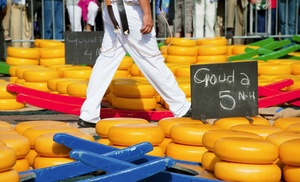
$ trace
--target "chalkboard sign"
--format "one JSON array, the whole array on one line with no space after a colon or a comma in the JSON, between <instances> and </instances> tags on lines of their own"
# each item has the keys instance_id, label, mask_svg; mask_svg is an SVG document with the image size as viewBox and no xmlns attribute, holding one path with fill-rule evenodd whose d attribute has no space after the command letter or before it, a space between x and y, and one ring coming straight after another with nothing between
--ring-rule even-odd
<instances>
[{"instance_id":1,"label":"chalkboard sign","mask_svg":"<svg viewBox=\"0 0 300 182\"><path fill-rule=\"evenodd\" d=\"M250 61L248 62L242 62L211 64L191 65L191 80L192 114L192 119L197 119L204 120L210 118L237 117L235 116L254 116L258 114L258 96L257 92L258 88L257 73L257 61Z\"/></svg>"},{"instance_id":2,"label":"chalkboard sign","mask_svg":"<svg viewBox=\"0 0 300 182\"><path fill-rule=\"evenodd\" d=\"M69 64L80 65L84 64L89 65L94 65L95 62L100 53L100 48L102 43L104 31L95 31L93 32L66 32L65 35L65 47L66 63Z\"/></svg>"}]
</instances>

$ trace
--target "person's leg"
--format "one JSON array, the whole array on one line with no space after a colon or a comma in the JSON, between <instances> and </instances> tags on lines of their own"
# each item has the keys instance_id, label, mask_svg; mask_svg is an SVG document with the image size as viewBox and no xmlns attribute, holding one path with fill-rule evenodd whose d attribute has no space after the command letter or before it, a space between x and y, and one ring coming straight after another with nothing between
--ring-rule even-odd
<instances>
[{"instance_id":1,"label":"person's leg","mask_svg":"<svg viewBox=\"0 0 300 182\"><path fill-rule=\"evenodd\" d=\"M28 21L28 19L26 15L26 12L25 7L22 11L22 38L20 38L24 41L22 42L21 43L21 47L23 47L27 48L31 47L31 44L30 40L32 36L32 30L33 32L32 23Z\"/></svg>"},{"instance_id":2,"label":"person's leg","mask_svg":"<svg viewBox=\"0 0 300 182\"><path fill-rule=\"evenodd\" d=\"M297 5L296 1L297 2L296 0L289 0L288 3L288 15L287 19L288 25L288 34L291 35L295 35L296 33L296 16L297 8L296 3Z\"/></svg>"},{"instance_id":3,"label":"person's leg","mask_svg":"<svg viewBox=\"0 0 300 182\"><path fill-rule=\"evenodd\" d=\"M205 17L205 37L214 37L215 35L215 29L216 16L217 6L217 2L213 1L213 2L210 0L206 0Z\"/></svg>"},{"instance_id":4,"label":"person's leg","mask_svg":"<svg viewBox=\"0 0 300 182\"><path fill-rule=\"evenodd\" d=\"M237 5L238 6L237 9L236 19L234 31L234 35L238 36L242 36L245 35L245 19L247 11L247 9L242 7L242 5L240 1L239 1ZM244 40L240 38L238 38L234 40L234 44L243 44L244 42Z\"/></svg>"},{"instance_id":5,"label":"person's leg","mask_svg":"<svg viewBox=\"0 0 300 182\"><path fill-rule=\"evenodd\" d=\"M53 17L55 14L56 13L52 11L52 7L54 2L53 2L50 0L44 0L44 6L42 7L43 11L42 18L43 18L42 22L42 26L43 32L42 38L47 39L52 39L53 37L53 27L52 29L53 23Z\"/></svg>"},{"instance_id":6,"label":"person's leg","mask_svg":"<svg viewBox=\"0 0 300 182\"><path fill-rule=\"evenodd\" d=\"M185 37L189 37L188 38L192 37L193 29L193 25L194 9L194 1L187 1L189 2L185 2L185 18L182 20L185 20Z\"/></svg>"},{"instance_id":7,"label":"person's leg","mask_svg":"<svg viewBox=\"0 0 300 182\"><path fill-rule=\"evenodd\" d=\"M90 30L91 32L91 27L95 25L95 20L98 12L99 6L94 2L90 2L88 6L87 21L87 25L90 25L88 29L86 26L86 30Z\"/></svg>"},{"instance_id":8,"label":"person's leg","mask_svg":"<svg viewBox=\"0 0 300 182\"><path fill-rule=\"evenodd\" d=\"M11 28L12 46L15 47L21 47L21 43L19 42L14 42L14 40L21 40L22 28L21 24L22 24L21 20L22 21L21 17L23 16L21 10L20 5L12 4L11 9Z\"/></svg>"},{"instance_id":9,"label":"person's leg","mask_svg":"<svg viewBox=\"0 0 300 182\"><path fill-rule=\"evenodd\" d=\"M175 30L175 37L181 37L182 27L182 21L181 19L183 18L182 11L182 2L179 0L176 1L175 10L174 26Z\"/></svg>"},{"instance_id":10,"label":"person's leg","mask_svg":"<svg viewBox=\"0 0 300 182\"><path fill-rule=\"evenodd\" d=\"M5 55L5 43L4 34L4 30L2 24L3 17L2 16L0 12L0 43L1 41L0 46L0 62L4 61L6 60ZM0 10L1 12L1 8Z\"/></svg>"},{"instance_id":11,"label":"person's leg","mask_svg":"<svg viewBox=\"0 0 300 182\"><path fill-rule=\"evenodd\" d=\"M199 38L203 37L204 35L204 24L205 8L205 1L207 0L196 0L195 9L195 28L194 33L195 33L194 37Z\"/></svg>"},{"instance_id":12,"label":"person's leg","mask_svg":"<svg viewBox=\"0 0 300 182\"><path fill-rule=\"evenodd\" d=\"M257 32L262 33L264 33L266 29L266 20L267 16L266 15L266 11L264 10L257 10L257 21L253 23L255 23L257 27Z\"/></svg>"},{"instance_id":13,"label":"person's leg","mask_svg":"<svg viewBox=\"0 0 300 182\"><path fill-rule=\"evenodd\" d=\"M12 0L7 0L6 11L6 15L4 16L3 23L4 33L5 39L11 39L10 34L10 23L11 19L10 21L11 17L11 6Z\"/></svg>"},{"instance_id":14,"label":"person's leg","mask_svg":"<svg viewBox=\"0 0 300 182\"><path fill-rule=\"evenodd\" d=\"M287 24L286 9L287 8L286 5L286 0L278 0L278 5L277 3L278 8L279 18L279 30L281 33L281 35L284 35L289 31L285 28L287 28Z\"/></svg>"},{"instance_id":15,"label":"person's leg","mask_svg":"<svg viewBox=\"0 0 300 182\"><path fill-rule=\"evenodd\" d=\"M186 114L192 104L186 100L186 96L183 91L179 88L178 84L173 74L167 66L165 65L163 56L161 54L158 48L157 43L155 36L155 31L153 28L152 32L146 35L142 35L139 30L142 25L142 18L143 14L141 8L138 6L125 6L125 7L129 21L129 26L133 28L128 36L122 34L122 39L124 42L124 46L126 50L131 56L143 74L151 84L155 88L158 93L170 107L170 111L174 114L175 117L180 117Z\"/></svg>"},{"instance_id":16,"label":"person's leg","mask_svg":"<svg viewBox=\"0 0 300 182\"><path fill-rule=\"evenodd\" d=\"M81 13L82 11L80 7L76 5L70 5L66 7L68 8L67 9L69 14L69 18L71 25L71 30L76 32L80 32L82 31L81 18Z\"/></svg>"},{"instance_id":17,"label":"person's leg","mask_svg":"<svg viewBox=\"0 0 300 182\"><path fill-rule=\"evenodd\" d=\"M63 19L64 15L63 17L64 9L63 2L61 1L54 1L54 9L55 15L54 24L55 28L53 33L54 37L52 38L57 39L63 39L63 25L64 21Z\"/></svg>"},{"instance_id":18,"label":"person's leg","mask_svg":"<svg viewBox=\"0 0 300 182\"><path fill-rule=\"evenodd\" d=\"M103 16L105 33L103 39L102 45L102 49L101 53L97 59L92 71L91 75L89 79L89 84L86 91L86 99L83 104L81 108L80 118L84 120L92 123L96 123L100 120L100 116L101 102L104 95L119 65L126 53L120 42L119 43L117 35L114 31L114 28L109 18L106 7L104 9ZM114 12L118 12L116 4L114 6Z\"/></svg>"}]
</instances>

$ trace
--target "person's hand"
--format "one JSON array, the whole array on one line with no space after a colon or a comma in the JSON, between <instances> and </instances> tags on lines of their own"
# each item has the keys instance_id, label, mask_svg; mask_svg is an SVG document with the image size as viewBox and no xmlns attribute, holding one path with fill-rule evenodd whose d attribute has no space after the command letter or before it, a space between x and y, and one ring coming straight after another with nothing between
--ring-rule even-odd
<instances>
[{"instance_id":1,"label":"person's hand","mask_svg":"<svg viewBox=\"0 0 300 182\"><path fill-rule=\"evenodd\" d=\"M274 120L278 119L279 118L295 117L300 117L300 110L296 110L291 108L286 108L288 109L284 109L277 113L276 112L272 118Z\"/></svg>"},{"instance_id":2,"label":"person's hand","mask_svg":"<svg viewBox=\"0 0 300 182\"><path fill-rule=\"evenodd\" d=\"M147 34L151 32L153 27L153 21L151 16L149 15L144 15L143 20L143 26L140 30L141 33L143 34Z\"/></svg>"}]
</instances>

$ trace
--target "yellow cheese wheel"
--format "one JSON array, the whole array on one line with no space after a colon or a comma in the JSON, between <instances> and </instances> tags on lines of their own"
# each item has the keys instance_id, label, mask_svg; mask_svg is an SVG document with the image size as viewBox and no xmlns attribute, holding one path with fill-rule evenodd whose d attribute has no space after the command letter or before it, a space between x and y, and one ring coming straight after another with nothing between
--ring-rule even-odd
<instances>
[{"instance_id":1,"label":"yellow cheese wheel","mask_svg":"<svg viewBox=\"0 0 300 182\"><path fill-rule=\"evenodd\" d=\"M57 78L55 79L51 79L47 81L47 86L50 91L57 91L57 85L56 87L57 82L62 81L76 81L77 84L77 81L86 81L82 79L65 78Z\"/></svg>"},{"instance_id":2,"label":"yellow cheese wheel","mask_svg":"<svg viewBox=\"0 0 300 182\"><path fill-rule=\"evenodd\" d=\"M165 155L163 149L159 146L153 146L153 147L152 151L145 153L148 155L160 157L164 157ZM127 146L114 145L110 143L109 146L111 146L119 149L123 149L127 147Z\"/></svg>"},{"instance_id":3,"label":"yellow cheese wheel","mask_svg":"<svg viewBox=\"0 0 300 182\"><path fill-rule=\"evenodd\" d=\"M100 139L96 140L97 143L105 145L111 145L111 144L108 138L101 137Z\"/></svg>"},{"instance_id":4,"label":"yellow cheese wheel","mask_svg":"<svg viewBox=\"0 0 300 182\"><path fill-rule=\"evenodd\" d=\"M43 69L48 69L48 68L38 65L33 65L31 66L18 66L15 70L15 74L19 79L23 79L24 78L23 75L25 71L29 70L33 70L40 69L38 70Z\"/></svg>"},{"instance_id":5,"label":"yellow cheese wheel","mask_svg":"<svg viewBox=\"0 0 300 182\"><path fill-rule=\"evenodd\" d=\"M261 136L265 139L266 139L266 137L273 133L283 131L279 128L274 126L265 125L251 124L239 124L241 125L236 125L230 128L232 130L236 130L250 132L255 133Z\"/></svg>"},{"instance_id":6,"label":"yellow cheese wheel","mask_svg":"<svg viewBox=\"0 0 300 182\"><path fill-rule=\"evenodd\" d=\"M197 63L218 63L227 62L227 56L225 55L213 55L207 56L201 55L203 56L197 56Z\"/></svg>"},{"instance_id":7,"label":"yellow cheese wheel","mask_svg":"<svg viewBox=\"0 0 300 182\"><path fill-rule=\"evenodd\" d=\"M20 66L9 66L9 75L12 77L16 77L16 69Z\"/></svg>"},{"instance_id":8,"label":"yellow cheese wheel","mask_svg":"<svg viewBox=\"0 0 300 182\"><path fill-rule=\"evenodd\" d=\"M143 142L149 142L153 145L159 145L164 139L164 133L163 129L159 126L154 124L119 124L121 125L116 125L111 127L109 130L108 134L108 138L112 144L117 145L125 146L129 146Z\"/></svg>"},{"instance_id":9,"label":"yellow cheese wheel","mask_svg":"<svg viewBox=\"0 0 300 182\"><path fill-rule=\"evenodd\" d=\"M28 160L24 158L21 158L16 160L16 164L11 168L15 170L18 172L21 172L29 170L30 168Z\"/></svg>"},{"instance_id":10,"label":"yellow cheese wheel","mask_svg":"<svg viewBox=\"0 0 300 182\"><path fill-rule=\"evenodd\" d=\"M71 96L78 97L86 97L86 92L88 84L88 81L81 81L79 82L71 83L67 85L67 94Z\"/></svg>"},{"instance_id":11,"label":"yellow cheese wheel","mask_svg":"<svg viewBox=\"0 0 300 182\"><path fill-rule=\"evenodd\" d=\"M92 70L90 69L71 69L63 71L62 76L64 78L71 78L84 79L88 80L90 77Z\"/></svg>"},{"instance_id":12,"label":"yellow cheese wheel","mask_svg":"<svg viewBox=\"0 0 300 182\"><path fill-rule=\"evenodd\" d=\"M6 88L8 84L11 84L11 82L0 82L0 99L14 99L16 98L16 94L8 91L7 90Z\"/></svg>"},{"instance_id":13,"label":"yellow cheese wheel","mask_svg":"<svg viewBox=\"0 0 300 182\"><path fill-rule=\"evenodd\" d=\"M280 131L282 132L277 132L269 135L266 139L268 141L270 141L277 145L278 147L283 143L287 141L292 139L296 139L300 138L300 132L286 131Z\"/></svg>"},{"instance_id":14,"label":"yellow cheese wheel","mask_svg":"<svg viewBox=\"0 0 300 182\"><path fill-rule=\"evenodd\" d=\"M287 91L289 91L296 90L300 88L300 79L293 79L294 83L290 86L287 87Z\"/></svg>"},{"instance_id":15,"label":"yellow cheese wheel","mask_svg":"<svg viewBox=\"0 0 300 182\"><path fill-rule=\"evenodd\" d=\"M225 129L229 129L234 126L236 125L245 124L250 124L251 122L245 117L229 117L227 118L221 118L215 121L214 124L215 125ZM270 125L269 121L267 119L260 117L249 117L253 120L253 124L266 125Z\"/></svg>"},{"instance_id":16,"label":"yellow cheese wheel","mask_svg":"<svg viewBox=\"0 0 300 182\"><path fill-rule=\"evenodd\" d=\"M219 129L223 129L221 128L213 125L207 124L202 124L202 122L197 122L199 123L184 123L173 125L170 131L170 138L175 142L181 144L190 145L203 146L202 142L202 138L203 134L209 130L215 129L215 130Z\"/></svg>"},{"instance_id":17,"label":"yellow cheese wheel","mask_svg":"<svg viewBox=\"0 0 300 182\"><path fill-rule=\"evenodd\" d=\"M234 45L234 47L232 49L232 53L233 55L237 55L245 53L245 49L248 47L253 48L251 49L255 49L260 48L258 46L254 46L244 45Z\"/></svg>"},{"instance_id":18,"label":"yellow cheese wheel","mask_svg":"<svg viewBox=\"0 0 300 182\"><path fill-rule=\"evenodd\" d=\"M298 61L297 63L293 63L291 64L292 74L295 75L300 75L300 64Z\"/></svg>"},{"instance_id":19,"label":"yellow cheese wheel","mask_svg":"<svg viewBox=\"0 0 300 182\"><path fill-rule=\"evenodd\" d=\"M20 181L20 177L18 172L17 171L13 169L9 169L9 170L2 172L0 172L0 181L3 182L18 182Z\"/></svg>"},{"instance_id":20,"label":"yellow cheese wheel","mask_svg":"<svg viewBox=\"0 0 300 182\"><path fill-rule=\"evenodd\" d=\"M139 68L136 64L133 64L129 70L130 74L133 76L142 76L142 74Z\"/></svg>"},{"instance_id":21,"label":"yellow cheese wheel","mask_svg":"<svg viewBox=\"0 0 300 182\"><path fill-rule=\"evenodd\" d=\"M292 165L292 166L296 166L300 167L300 160L299 156L300 152L299 147L300 149L300 138L296 139L294 139L288 140L282 143L279 147L279 157L281 161L285 164Z\"/></svg>"},{"instance_id":22,"label":"yellow cheese wheel","mask_svg":"<svg viewBox=\"0 0 300 182\"><path fill-rule=\"evenodd\" d=\"M198 45L196 44L198 43L194 40L185 38L174 38L174 37L170 39L167 40L171 42L171 45L178 46L185 46L190 47Z\"/></svg>"},{"instance_id":23,"label":"yellow cheese wheel","mask_svg":"<svg viewBox=\"0 0 300 182\"><path fill-rule=\"evenodd\" d=\"M49 90L47 86L47 82L29 82L25 81L21 83L23 84L22 85L29 88L41 91L48 92L49 92Z\"/></svg>"},{"instance_id":24,"label":"yellow cheese wheel","mask_svg":"<svg viewBox=\"0 0 300 182\"><path fill-rule=\"evenodd\" d=\"M300 177L299 172L300 174L300 168L299 166L285 165L283 168L283 177L285 181L289 181L294 182L300 181Z\"/></svg>"},{"instance_id":25,"label":"yellow cheese wheel","mask_svg":"<svg viewBox=\"0 0 300 182\"><path fill-rule=\"evenodd\" d=\"M43 168L54 166L60 165L72 162L76 161L75 160L71 158L67 157L46 157L37 155L35 158L33 166L34 169L38 169Z\"/></svg>"},{"instance_id":26,"label":"yellow cheese wheel","mask_svg":"<svg viewBox=\"0 0 300 182\"><path fill-rule=\"evenodd\" d=\"M190 77L190 66L188 65L184 65L186 66L179 66L177 67L175 72L175 76L180 77Z\"/></svg>"},{"instance_id":27,"label":"yellow cheese wheel","mask_svg":"<svg viewBox=\"0 0 300 182\"><path fill-rule=\"evenodd\" d=\"M213 147L214 152L217 157L225 161L241 163L254 164L269 164L275 162L279 155L278 151L278 147L273 143L269 141L262 139L251 138L235 137L224 137L216 140Z\"/></svg>"},{"instance_id":28,"label":"yellow cheese wheel","mask_svg":"<svg viewBox=\"0 0 300 182\"><path fill-rule=\"evenodd\" d=\"M170 132L172 127L177 124L182 123L202 123L198 120L194 120L189 117L183 117L179 118L173 117L165 117L167 118L163 118L158 121L158 125L164 130L165 136L166 137L170 137Z\"/></svg>"},{"instance_id":29,"label":"yellow cheese wheel","mask_svg":"<svg viewBox=\"0 0 300 182\"><path fill-rule=\"evenodd\" d=\"M163 150L165 153L166 148L171 141L172 143L172 139L171 138L167 138L165 137L162 143L159 144L159 145Z\"/></svg>"},{"instance_id":30,"label":"yellow cheese wheel","mask_svg":"<svg viewBox=\"0 0 300 182\"><path fill-rule=\"evenodd\" d=\"M48 67L56 70L58 70L60 73L61 78L63 76L63 72L67 70L76 69L74 70L78 69L82 69L80 70L86 69L90 70L91 68L92 67L85 66L69 65L61 65L59 66L58 66L54 67L56 66Z\"/></svg>"},{"instance_id":31,"label":"yellow cheese wheel","mask_svg":"<svg viewBox=\"0 0 300 182\"><path fill-rule=\"evenodd\" d=\"M141 83L137 81L118 80L115 80L111 85L112 92L115 96L119 97L134 98L153 98L156 93L156 91L151 84Z\"/></svg>"},{"instance_id":32,"label":"yellow cheese wheel","mask_svg":"<svg viewBox=\"0 0 300 182\"><path fill-rule=\"evenodd\" d=\"M37 47L43 48L56 47L63 47L65 44L62 42L55 40L42 39L44 40L40 41L39 42Z\"/></svg>"},{"instance_id":33,"label":"yellow cheese wheel","mask_svg":"<svg viewBox=\"0 0 300 182\"><path fill-rule=\"evenodd\" d=\"M166 58L165 62L166 61L168 63L179 63L179 64L183 63L187 63L192 64L196 62L197 60L195 56L183 56L171 55L167 55Z\"/></svg>"},{"instance_id":34,"label":"yellow cheese wheel","mask_svg":"<svg viewBox=\"0 0 300 182\"><path fill-rule=\"evenodd\" d=\"M279 167L275 164L249 164L237 163L221 161L215 164L214 173L216 176L218 178L225 181L258 181L280 181L281 177L281 171Z\"/></svg>"},{"instance_id":35,"label":"yellow cheese wheel","mask_svg":"<svg viewBox=\"0 0 300 182\"><path fill-rule=\"evenodd\" d=\"M112 106L117 109L121 109L136 110L151 110L156 108L157 104L155 97L149 98L127 98L114 96L113 98L112 96Z\"/></svg>"},{"instance_id":36,"label":"yellow cheese wheel","mask_svg":"<svg viewBox=\"0 0 300 182\"><path fill-rule=\"evenodd\" d=\"M35 70L30 70L24 71L23 76L24 80L28 82L46 82L51 79L55 79L60 77L60 75L58 71L56 70L48 69L44 69L38 70L40 69L33 69Z\"/></svg>"},{"instance_id":37,"label":"yellow cheese wheel","mask_svg":"<svg viewBox=\"0 0 300 182\"><path fill-rule=\"evenodd\" d=\"M126 70L130 68L131 68L131 67L133 64L133 59L129 56L124 56L124 57L118 67L118 70Z\"/></svg>"},{"instance_id":38,"label":"yellow cheese wheel","mask_svg":"<svg viewBox=\"0 0 300 182\"><path fill-rule=\"evenodd\" d=\"M27 129L31 127L40 126L70 126L69 123L60 121L48 120L36 120L32 121L26 121L20 122L15 125L14 130L18 132L21 135L23 135L23 132Z\"/></svg>"},{"instance_id":39,"label":"yellow cheese wheel","mask_svg":"<svg viewBox=\"0 0 300 182\"><path fill-rule=\"evenodd\" d=\"M116 70L115 74L114 74L113 78L126 78L130 77L130 73L129 70Z\"/></svg>"},{"instance_id":40,"label":"yellow cheese wheel","mask_svg":"<svg viewBox=\"0 0 300 182\"><path fill-rule=\"evenodd\" d=\"M15 47L9 47L11 46L7 47L7 56L12 57L22 58L31 59L39 59L40 55L40 53L37 49L31 48Z\"/></svg>"},{"instance_id":41,"label":"yellow cheese wheel","mask_svg":"<svg viewBox=\"0 0 300 182\"><path fill-rule=\"evenodd\" d=\"M243 131L237 131L226 129L222 130L209 130L203 134L202 139L203 146L207 148L208 150L213 151L214 149L214 143L215 143L217 139L224 137L242 137L259 139L263 139L262 137L257 134Z\"/></svg>"},{"instance_id":42,"label":"yellow cheese wheel","mask_svg":"<svg viewBox=\"0 0 300 182\"><path fill-rule=\"evenodd\" d=\"M67 147L62 144L56 143L57 142L53 141L53 138L56 133L48 133L44 134L37 136L34 142L34 148L36 151L40 156L53 157L68 157L71 150L71 149ZM86 140L94 142L94 139L92 135L84 132L78 131L76 132L67 132L65 133L85 140Z\"/></svg>"},{"instance_id":43,"label":"yellow cheese wheel","mask_svg":"<svg viewBox=\"0 0 300 182\"><path fill-rule=\"evenodd\" d=\"M168 55L186 56L197 56L198 54L198 47L196 46L189 47L179 46L172 46L172 45L168 47Z\"/></svg>"},{"instance_id":44,"label":"yellow cheese wheel","mask_svg":"<svg viewBox=\"0 0 300 182\"><path fill-rule=\"evenodd\" d=\"M214 171L214 167L216 163L220 161L221 159L218 158L214 153L215 152L207 151L203 153L201 163L204 169L208 170L209 171Z\"/></svg>"},{"instance_id":45,"label":"yellow cheese wheel","mask_svg":"<svg viewBox=\"0 0 300 182\"><path fill-rule=\"evenodd\" d=\"M27 155L26 157L25 155L25 158L28 162L30 167L33 167L34 160L37 155L38 155L36 151L34 150L36 149L30 149L30 151Z\"/></svg>"},{"instance_id":46,"label":"yellow cheese wheel","mask_svg":"<svg viewBox=\"0 0 300 182\"><path fill-rule=\"evenodd\" d=\"M11 147L5 146L0 146L0 162L1 160L0 167L0 173L4 171L6 171L10 169L15 165L17 158L15 152Z\"/></svg>"},{"instance_id":47,"label":"yellow cheese wheel","mask_svg":"<svg viewBox=\"0 0 300 182\"><path fill-rule=\"evenodd\" d=\"M0 134L18 134L16 131L11 128L4 127L0 127Z\"/></svg>"},{"instance_id":48,"label":"yellow cheese wheel","mask_svg":"<svg viewBox=\"0 0 300 182\"><path fill-rule=\"evenodd\" d=\"M226 45L222 46L217 46L201 45L203 46L198 46L198 56L203 56L220 55L226 55L228 50L228 49Z\"/></svg>"},{"instance_id":49,"label":"yellow cheese wheel","mask_svg":"<svg viewBox=\"0 0 300 182\"><path fill-rule=\"evenodd\" d=\"M68 85L72 83L77 83L82 81L84 80L74 79L71 79L67 80L60 80L56 82L56 91L61 94L66 94L68 93L67 90Z\"/></svg>"},{"instance_id":50,"label":"yellow cheese wheel","mask_svg":"<svg viewBox=\"0 0 300 182\"><path fill-rule=\"evenodd\" d=\"M71 132L80 131L76 128L71 126L61 126L56 125L52 126L36 126L28 128L24 131L22 135L26 137L29 141L31 148L35 147L34 146L35 139L40 135L48 133L54 133L52 132L58 133L63 132L63 133L67 132Z\"/></svg>"},{"instance_id":51,"label":"yellow cheese wheel","mask_svg":"<svg viewBox=\"0 0 300 182\"><path fill-rule=\"evenodd\" d=\"M40 57L43 58L47 59L52 58L60 58L65 57L65 48L63 47L54 47L52 48L46 48L40 49Z\"/></svg>"},{"instance_id":52,"label":"yellow cheese wheel","mask_svg":"<svg viewBox=\"0 0 300 182\"><path fill-rule=\"evenodd\" d=\"M166 150L165 151L165 155L174 159L179 160L187 161L192 162L198 162L200 163L202 159L202 155L208 150L204 147L200 146L194 146L188 145L178 144L174 142L170 142L167 146Z\"/></svg>"},{"instance_id":53,"label":"yellow cheese wheel","mask_svg":"<svg viewBox=\"0 0 300 182\"><path fill-rule=\"evenodd\" d=\"M197 45L210 45L219 46L223 46L227 44L227 40L223 37L214 37L212 38L208 37L204 37L206 38L201 38L197 39Z\"/></svg>"},{"instance_id":54,"label":"yellow cheese wheel","mask_svg":"<svg viewBox=\"0 0 300 182\"><path fill-rule=\"evenodd\" d=\"M191 85L190 81L179 81L178 84L179 88L185 93L186 97L191 97Z\"/></svg>"},{"instance_id":55,"label":"yellow cheese wheel","mask_svg":"<svg viewBox=\"0 0 300 182\"><path fill-rule=\"evenodd\" d=\"M25 104L23 103L17 102L16 99L0 99L0 110L17 110L25 107Z\"/></svg>"},{"instance_id":56,"label":"yellow cheese wheel","mask_svg":"<svg viewBox=\"0 0 300 182\"><path fill-rule=\"evenodd\" d=\"M110 128L113 126L121 124L146 124L150 123L145 119L139 118L131 118L127 117L125 118L119 117L121 118L105 118L100 120L102 121L98 122L97 123L95 129L97 134L102 137L108 137L108 133Z\"/></svg>"},{"instance_id":57,"label":"yellow cheese wheel","mask_svg":"<svg viewBox=\"0 0 300 182\"><path fill-rule=\"evenodd\" d=\"M298 117L288 117L286 118L279 118L274 121L273 126L280 128L282 130L286 130L286 128L292 124L299 123L300 123L300 118Z\"/></svg>"},{"instance_id":58,"label":"yellow cheese wheel","mask_svg":"<svg viewBox=\"0 0 300 182\"><path fill-rule=\"evenodd\" d=\"M278 64L271 64L267 65L260 65L258 68L258 75L281 75L290 74L292 73L292 69L290 65Z\"/></svg>"},{"instance_id":59,"label":"yellow cheese wheel","mask_svg":"<svg viewBox=\"0 0 300 182\"><path fill-rule=\"evenodd\" d=\"M2 128L6 128L13 129L13 125L6 121L1 121L0 119L0 127Z\"/></svg>"},{"instance_id":60,"label":"yellow cheese wheel","mask_svg":"<svg viewBox=\"0 0 300 182\"><path fill-rule=\"evenodd\" d=\"M30 147L29 140L25 137L21 135L17 134L0 134L0 139L5 142L6 146L10 147L15 151L17 159L23 158L29 153L30 149Z\"/></svg>"},{"instance_id":61,"label":"yellow cheese wheel","mask_svg":"<svg viewBox=\"0 0 300 182\"><path fill-rule=\"evenodd\" d=\"M286 127L285 131L289 131L300 132L300 123L293 123L295 124L291 124L287 127Z\"/></svg>"},{"instance_id":62,"label":"yellow cheese wheel","mask_svg":"<svg viewBox=\"0 0 300 182\"><path fill-rule=\"evenodd\" d=\"M39 65L39 63L38 59L33 59L19 58L15 57L7 56L6 60L6 64L10 65L11 66L29 65Z\"/></svg>"},{"instance_id":63,"label":"yellow cheese wheel","mask_svg":"<svg viewBox=\"0 0 300 182\"><path fill-rule=\"evenodd\" d=\"M48 67L52 65L58 65L65 64L66 60L65 62L65 57L60 57L62 58L47 58L49 59L44 58L40 58L39 61L39 65L45 66Z\"/></svg>"}]
</instances>

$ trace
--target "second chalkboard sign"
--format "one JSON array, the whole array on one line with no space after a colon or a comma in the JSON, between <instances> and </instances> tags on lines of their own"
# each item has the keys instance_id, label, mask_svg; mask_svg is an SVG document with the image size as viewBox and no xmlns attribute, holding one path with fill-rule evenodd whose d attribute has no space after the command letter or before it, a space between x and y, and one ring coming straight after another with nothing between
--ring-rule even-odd
<instances>
[{"instance_id":1,"label":"second chalkboard sign","mask_svg":"<svg viewBox=\"0 0 300 182\"><path fill-rule=\"evenodd\" d=\"M258 88L257 73L257 61L251 61L247 62L224 63L216 64L211 64L191 65L191 83L192 109L192 119L203 119L228 117L243 116L254 116L258 114L258 96L257 92Z\"/></svg>"},{"instance_id":2,"label":"second chalkboard sign","mask_svg":"<svg viewBox=\"0 0 300 182\"><path fill-rule=\"evenodd\" d=\"M65 48L66 62L67 64L80 65L94 65L94 64L100 53L100 48L102 43L104 32L102 31L96 31L92 32L66 32L65 35Z\"/></svg>"}]
</instances>

